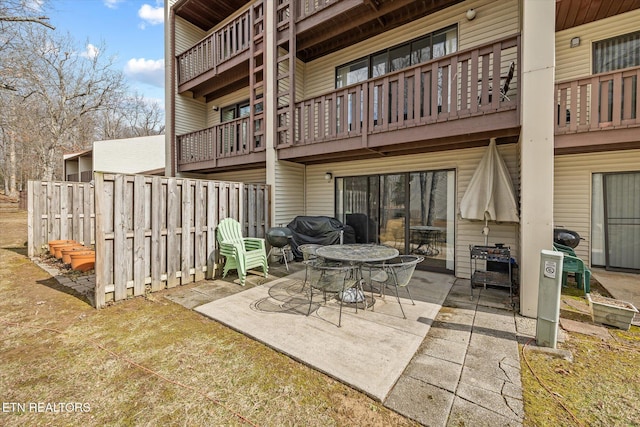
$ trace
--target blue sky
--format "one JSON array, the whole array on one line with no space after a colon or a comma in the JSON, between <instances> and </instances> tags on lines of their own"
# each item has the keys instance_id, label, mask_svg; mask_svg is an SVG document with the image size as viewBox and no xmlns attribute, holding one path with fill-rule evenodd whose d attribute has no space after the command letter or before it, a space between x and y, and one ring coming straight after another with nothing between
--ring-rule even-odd
<instances>
[{"instance_id":1,"label":"blue sky","mask_svg":"<svg viewBox=\"0 0 640 427\"><path fill-rule=\"evenodd\" d=\"M128 85L146 98L157 100L164 109L164 49L163 0L50 0L49 22L59 31L70 34L77 43L89 52L104 43L107 56L115 56L117 69L123 71L127 79Z\"/></svg>"}]
</instances>

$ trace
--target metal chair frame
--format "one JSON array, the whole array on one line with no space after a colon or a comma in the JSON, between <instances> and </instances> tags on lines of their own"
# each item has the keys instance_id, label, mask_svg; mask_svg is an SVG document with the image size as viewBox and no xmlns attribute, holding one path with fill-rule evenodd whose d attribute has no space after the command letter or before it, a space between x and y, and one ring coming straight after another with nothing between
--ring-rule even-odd
<instances>
[{"instance_id":1,"label":"metal chair frame","mask_svg":"<svg viewBox=\"0 0 640 427\"><path fill-rule=\"evenodd\" d=\"M328 293L344 294L344 292L358 284L357 276L354 270L356 267L349 265L343 265L339 263L326 263L319 259L304 261L309 269L310 298L307 316L311 313L311 309L313 302L313 289L323 290L325 305L327 300L326 295ZM338 327L341 327L341 319L343 303L342 298L340 298L340 305ZM357 303L356 305L356 313L357 311Z\"/></svg>"},{"instance_id":2,"label":"metal chair frame","mask_svg":"<svg viewBox=\"0 0 640 427\"><path fill-rule=\"evenodd\" d=\"M375 282L380 283L380 296L384 298L386 286L393 285L395 289L396 297L401 309L404 319L406 319L406 315L400 301L398 287L405 287L413 305L416 305L413 299L408 286L415 270L417 264L423 261L425 257L413 255L402 255L389 262L378 264L368 264L364 267L369 270L369 281L371 288L373 294L373 287L370 282ZM394 262L399 259L401 262Z\"/></svg>"},{"instance_id":3,"label":"metal chair frame","mask_svg":"<svg viewBox=\"0 0 640 427\"><path fill-rule=\"evenodd\" d=\"M303 258L303 262L305 262L305 277L301 291L304 291L306 284L308 280L308 273L309 265L306 261L315 260L319 259L316 253L317 248L324 246L317 244L303 244L297 248L302 252Z\"/></svg>"}]
</instances>

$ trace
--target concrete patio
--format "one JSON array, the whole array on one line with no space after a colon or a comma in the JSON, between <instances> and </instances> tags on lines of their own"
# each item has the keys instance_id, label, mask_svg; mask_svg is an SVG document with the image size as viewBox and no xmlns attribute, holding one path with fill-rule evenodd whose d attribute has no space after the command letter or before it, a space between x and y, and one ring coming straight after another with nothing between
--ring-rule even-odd
<instances>
[{"instance_id":1,"label":"concrete patio","mask_svg":"<svg viewBox=\"0 0 640 427\"><path fill-rule=\"evenodd\" d=\"M518 343L535 335L535 320L521 318L510 309L508 293L501 289L475 289L473 301L469 295L469 281L452 276L416 270L410 286L416 305L412 305L409 299L401 299L408 319L404 320L392 290L384 300L374 293L375 305L363 312L361 305L356 313L354 303L343 306L342 327L337 328L339 304L335 301L314 305L308 317L309 297L302 290L304 271L301 263L292 263L289 274L279 263L271 266L269 279L256 275L249 275L245 289L233 282L234 277L204 282L196 286L173 290L167 298L197 311L363 392L399 413L424 425L443 426L466 424L481 425L521 425L524 414L521 388Z\"/></svg>"}]
</instances>

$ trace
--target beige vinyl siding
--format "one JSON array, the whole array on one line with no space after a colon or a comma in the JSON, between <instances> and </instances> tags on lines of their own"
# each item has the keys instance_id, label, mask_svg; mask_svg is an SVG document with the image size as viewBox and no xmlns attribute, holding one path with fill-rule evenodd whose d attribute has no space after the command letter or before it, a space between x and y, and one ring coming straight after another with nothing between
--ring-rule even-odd
<instances>
[{"instance_id":1,"label":"beige vinyl siding","mask_svg":"<svg viewBox=\"0 0 640 427\"><path fill-rule=\"evenodd\" d=\"M410 40L451 25L458 24L458 50L462 50L485 43L490 40L504 37L519 32L519 4L517 0L501 0L497 1L483 0L467 1L412 22L403 26L308 63L306 67L304 97L311 98L335 89L335 68L341 65L388 47ZM467 21L465 15L468 8L474 8L477 12L476 18L472 21Z\"/></svg>"},{"instance_id":2,"label":"beige vinyl siding","mask_svg":"<svg viewBox=\"0 0 640 427\"><path fill-rule=\"evenodd\" d=\"M592 173L635 171L640 171L640 150L624 150L605 152L555 156L554 171L554 226L562 226L575 231L584 239L575 249L577 256L591 263L590 251L591 245L591 199Z\"/></svg>"},{"instance_id":3,"label":"beige vinyl siding","mask_svg":"<svg viewBox=\"0 0 640 427\"><path fill-rule=\"evenodd\" d=\"M304 85L306 69L305 63L299 59L296 60L295 79L295 92L296 103L302 100L305 98Z\"/></svg>"},{"instance_id":4,"label":"beige vinyl siding","mask_svg":"<svg viewBox=\"0 0 640 427\"><path fill-rule=\"evenodd\" d=\"M604 19L562 31L556 33L556 81L560 81L592 75L592 43L601 40L633 32L640 30L640 9L634 11ZM575 37L580 37L580 46L570 49L570 40Z\"/></svg>"},{"instance_id":5,"label":"beige vinyl siding","mask_svg":"<svg viewBox=\"0 0 640 427\"><path fill-rule=\"evenodd\" d=\"M500 39L520 32L519 12L520 13L519 1L515 0L499 0L497 1L482 1L464 2L446 10L447 16L452 15L452 19L458 19L459 29L459 50L464 50L485 44L490 41ZM469 21L464 17L466 12L470 8L474 8L477 14L475 20Z\"/></svg>"},{"instance_id":6,"label":"beige vinyl siding","mask_svg":"<svg viewBox=\"0 0 640 427\"><path fill-rule=\"evenodd\" d=\"M205 116L206 118L206 104L202 101L191 98L187 95L177 95L175 98L175 129L176 135L180 135L202 129L206 127Z\"/></svg>"},{"instance_id":7,"label":"beige vinyl siding","mask_svg":"<svg viewBox=\"0 0 640 427\"><path fill-rule=\"evenodd\" d=\"M206 36L207 33L190 23L181 18L176 16L175 21L175 53L178 55L192 47Z\"/></svg>"},{"instance_id":8,"label":"beige vinyl siding","mask_svg":"<svg viewBox=\"0 0 640 427\"><path fill-rule=\"evenodd\" d=\"M335 178L349 176L406 172L412 172L447 169L456 171L456 223L455 242L456 240L455 276L468 278L470 269L469 256L469 244L484 244L484 237L481 233L484 226L483 222L463 220L457 216L459 203L480 160L487 147L470 149L457 150L365 160L308 166L305 192L307 196L306 215L318 215L335 216L334 206ZM490 224L489 243L501 242L511 247L514 258L518 256L517 242L518 224ZM517 150L516 144L497 146L509 170L515 189L519 188ZM324 177L326 172L332 172L334 179L327 183Z\"/></svg>"},{"instance_id":9,"label":"beige vinyl siding","mask_svg":"<svg viewBox=\"0 0 640 427\"><path fill-rule=\"evenodd\" d=\"M274 219L274 225L279 226L281 223L284 227L293 219L297 216L305 214L305 186L305 169L304 165L285 161L277 161L275 169L275 175L274 200L277 204L276 215Z\"/></svg>"},{"instance_id":10,"label":"beige vinyl siding","mask_svg":"<svg viewBox=\"0 0 640 427\"><path fill-rule=\"evenodd\" d=\"M173 99L175 103L175 131L176 135L180 135L202 129L206 127L206 123L205 119L206 115L206 106L202 100L198 100L191 98L190 92L184 95L175 95ZM175 53L178 54L188 49L204 37L206 33L195 26L176 16L175 21Z\"/></svg>"}]
</instances>

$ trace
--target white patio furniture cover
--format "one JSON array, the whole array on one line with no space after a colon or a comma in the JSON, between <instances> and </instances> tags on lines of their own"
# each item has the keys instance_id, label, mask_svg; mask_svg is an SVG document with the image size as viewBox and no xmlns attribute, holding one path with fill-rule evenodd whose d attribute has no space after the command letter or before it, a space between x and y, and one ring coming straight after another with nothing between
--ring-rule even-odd
<instances>
[{"instance_id":1,"label":"white patio furniture cover","mask_svg":"<svg viewBox=\"0 0 640 427\"><path fill-rule=\"evenodd\" d=\"M485 153L473 175L460 203L459 216L464 219L503 222L519 222L518 210L513 186L508 169L497 149L495 140L493 137Z\"/></svg>"}]
</instances>

